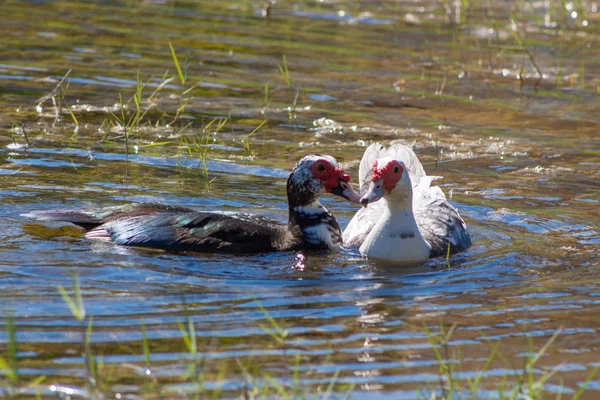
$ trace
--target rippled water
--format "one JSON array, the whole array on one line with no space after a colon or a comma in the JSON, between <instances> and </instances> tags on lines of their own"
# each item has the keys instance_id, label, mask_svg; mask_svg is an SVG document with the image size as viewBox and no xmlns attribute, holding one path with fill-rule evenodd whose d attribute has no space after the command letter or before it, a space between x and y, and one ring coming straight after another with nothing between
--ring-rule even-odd
<instances>
[{"instance_id":1,"label":"rippled water","mask_svg":"<svg viewBox=\"0 0 600 400\"><path fill-rule=\"evenodd\" d=\"M598 277L600 164L598 101L600 63L597 3L589 2L548 4L520 2L446 9L443 2L171 2L113 2L93 4L64 1L1 2L0 65L1 190L0 299L5 328L11 315L16 324L21 391L28 394L90 396L92 391L82 356L86 325L75 320L56 287L71 287L73 273L79 276L87 316L93 316L91 347L101 366L95 393L134 397L181 397L198 389L197 372L215 396L237 396L273 378L305 393L326 393L330 383L336 396L407 399L440 389L440 363L427 337L455 327L443 352L458 380L477 377L497 342L502 355L490 365L478 396L496 396L499 384L511 391L530 356L557 335L533 369L536 380L556 369L544 389L554 398L558 392L573 393L598 363L600 281ZM335 155L354 177L366 144L395 140L413 144L428 173L446 177L440 184L460 210L472 233L474 247L455 257L406 268L375 265L351 249L335 253L286 253L249 256L174 254L89 242L76 227L58 223L39 224L19 216L37 209L158 201L210 210L251 211L286 220L285 177L301 155L316 151ZM108 110L119 116L119 92L127 103L135 91L138 73L145 85L141 108L150 110L129 139L127 157L124 136ZM192 321L203 362L193 363L179 324ZM38 105L39 99L51 92L69 69L69 82L61 111L48 99ZM345 227L357 208L329 197L323 200ZM189 53L188 79L182 86L170 55L170 39L182 65ZM543 80L511 32L514 27L543 74ZM149 343L151 376L143 356L142 319ZM283 345L271 336L275 324L289 332ZM595 377L583 397L597 398L600 377ZM8 358L7 333L1 330L2 357ZM284 56L289 72L289 86L284 79ZM191 364L198 367L194 376L185 375ZM46 378L36 386L27 384L42 375ZM4 391L12 387L4 377Z\"/></svg>"}]
</instances>

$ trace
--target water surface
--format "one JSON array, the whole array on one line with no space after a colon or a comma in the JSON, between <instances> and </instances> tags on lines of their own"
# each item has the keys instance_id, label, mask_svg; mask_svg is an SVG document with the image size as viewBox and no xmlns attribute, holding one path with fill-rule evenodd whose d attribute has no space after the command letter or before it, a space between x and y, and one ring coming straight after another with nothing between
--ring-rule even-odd
<instances>
[{"instance_id":1,"label":"water surface","mask_svg":"<svg viewBox=\"0 0 600 400\"><path fill-rule=\"evenodd\" d=\"M598 95L600 64L597 3L539 3L501 2L492 6L475 2L467 9L446 9L441 2L274 2L145 2L84 3L68 1L1 2L0 86L1 172L0 215L4 221L0 249L1 313L15 320L22 391L90 396L92 386L81 353L86 325L75 320L56 287L71 287L73 274L79 275L87 316L94 316L90 345L101 366L96 391L111 397L182 397L203 388L234 398L272 377L305 393L325 392L332 381L333 392L341 398L353 384L352 398L418 398L419 391L440 390L439 365L425 329L436 335L455 326L444 353L459 379L472 378L481 371L493 345L499 342L502 355L488 369L480 395L491 396L502 382L511 391L529 358L555 334L554 342L534 366L536 380L556 369L544 390L572 394L598 364L597 341L600 302L598 213L600 162ZM428 173L445 176L441 185L470 226L473 248L450 259L402 268L367 263L354 249L331 253L285 253L249 256L174 254L89 242L78 228L63 224L39 224L19 216L31 210L157 201L209 210L250 211L286 220L285 177L296 161L309 151L335 155L355 178L361 154L370 142L413 144ZM119 94L123 95L127 116L134 114L137 77L144 83L141 106L145 117L127 140L111 112L120 116ZM178 325L192 320L202 361L194 363ZM345 227L357 207L328 197L323 200ZM184 69L188 54L187 81L182 84L171 58L169 39ZM290 333L282 344L269 335L273 322ZM55 96L40 103L70 69L68 83ZM145 363L142 348L142 319L149 342L150 368ZM585 398L596 398L600 378L593 378ZM45 379L33 388L25 384L43 375ZM511 30L516 31L527 50L520 47Z\"/></svg>"}]
</instances>

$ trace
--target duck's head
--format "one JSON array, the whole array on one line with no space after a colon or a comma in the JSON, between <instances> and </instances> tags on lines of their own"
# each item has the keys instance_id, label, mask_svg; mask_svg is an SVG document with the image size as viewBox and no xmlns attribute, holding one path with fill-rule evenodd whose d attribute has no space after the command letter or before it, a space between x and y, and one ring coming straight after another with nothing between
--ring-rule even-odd
<instances>
[{"instance_id":1,"label":"duck's head","mask_svg":"<svg viewBox=\"0 0 600 400\"><path fill-rule=\"evenodd\" d=\"M361 198L360 203L365 207L370 203L377 201L384 197L388 198L393 195L402 199L412 198L412 187L405 164L401 161L390 157L385 157L375 161L373 165L371 182L367 191Z\"/></svg>"},{"instance_id":2,"label":"duck's head","mask_svg":"<svg viewBox=\"0 0 600 400\"><path fill-rule=\"evenodd\" d=\"M302 158L297 164L289 176L287 186L289 204L306 205L313 203L323 193L329 193L340 196L353 203L360 203L360 195L349 186L350 177L340 166L334 157L329 155L311 154Z\"/></svg>"}]
</instances>

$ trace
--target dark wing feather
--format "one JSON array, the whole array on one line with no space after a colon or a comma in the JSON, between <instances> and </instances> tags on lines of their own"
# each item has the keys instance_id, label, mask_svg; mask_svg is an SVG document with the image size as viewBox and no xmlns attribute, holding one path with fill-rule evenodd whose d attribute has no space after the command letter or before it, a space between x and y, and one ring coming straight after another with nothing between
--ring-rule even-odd
<instances>
[{"instance_id":1,"label":"dark wing feather","mask_svg":"<svg viewBox=\"0 0 600 400\"><path fill-rule=\"evenodd\" d=\"M92 229L102 223L101 220L93 216L77 210L43 210L41 211L35 211L21 215L21 216L32 219L43 221L60 221L73 223L86 229L87 230Z\"/></svg>"},{"instance_id":2,"label":"dark wing feather","mask_svg":"<svg viewBox=\"0 0 600 400\"><path fill-rule=\"evenodd\" d=\"M104 223L120 219L141 216L152 215L163 212L194 212L194 210L188 208L176 206L172 206L159 203L134 203L125 205L106 207L84 210L47 210L35 211L21 216L38 220L71 222L88 230L95 228Z\"/></svg>"},{"instance_id":3,"label":"dark wing feather","mask_svg":"<svg viewBox=\"0 0 600 400\"><path fill-rule=\"evenodd\" d=\"M466 228L466 224L460 216L456 208L443 198L437 197L429 199L426 203L420 203L418 208L414 210L415 219L417 223L419 230L424 239L431 245L431 257L445 256L448 251L448 246L450 246L450 255L465 250L471 245L471 238Z\"/></svg>"},{"instance_id":4,"label":"dark wing feather","mask_svg":"<svg viewBox=\"0 0 600 400\"><path fill-rule=\"evenodd\" d=\"M286 224L265 217L242 214L221 214L201 212L162 212L151 216L139 216L115 220L102 225L100 229L104 229L113 242L123 245L149 247L176 250L183 250L207 252L250 253L286 250L296 248L301 244L297 235L293 235Z\"/></svg>"}]
</instances>

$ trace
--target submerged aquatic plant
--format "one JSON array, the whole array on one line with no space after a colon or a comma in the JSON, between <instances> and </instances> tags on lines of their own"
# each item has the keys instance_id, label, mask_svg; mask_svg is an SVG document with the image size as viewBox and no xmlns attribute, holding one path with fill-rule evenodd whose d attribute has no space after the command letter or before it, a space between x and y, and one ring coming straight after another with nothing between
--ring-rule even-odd
<instances>
[{"instance_id":1,"label":"submerged aquatic plant","mask_svg":"<svg viewBox=\"0 0 600 400\"><path fill-rule=\"evenodd\" d=\"M46 378L43 374L26 383L24 378L20 376L19 370L18 353L17 332L14 317L8 312L5 317L6 345L6 355L0 355L0 394L6 398L15 398L23 393L31 391L39 392L39 386Z\"/></svg>"},{"instance_id":2,"label":"submerged aquatic plant","mask_svg":"<svg viewBox=\"0 0 600 400\"><path fill-rule=\"evenodd\" d=\"M13 146L16 148L23 147L17 143L17 138L19 133L24 137L26 144L27 147L31 147L31 144L27 133L25 128L22 124L18 125L17 125L13 123L11 133L11 139L13 143Z\"/></svg>"},{"instance_id":3,"label":"submerged aquatic plant","mask_svg":"<svg viewBox=\"0 0 600 400\"><path fill-rule=\"evenodd\" d=\"M282 64L277 64L280 73L283 78L285 83L288 88L292 89L292 87L289 68L288 69L287 59L286 55L282 55ZM300 88L296 88L295 92L295 96L291 106L287 107L288 115L288 119L291 121L296 119L297 115L296 109L299 96L300 92ZM268 85L265 89L265 104L267 100L268 89Z\"/></svg>"},{"instance_id":4,"label":"submerged aquatic plant","mask_svg":"<svg viewBox=\"0 0 600 400\"><path fill-rule=\"evenodd\" d=\"M285 82L288 87L291 87L290 74L288 67L286 54L285 56L284 54L282 57L282 64L278 64L278 68Z\"/></svg>"},{"instance_id":5,"label":"submerged aquatic plant","mask_svg":"<svg viewBox=\"0 0 600 400\"><path fill-rule=\"evenodd\" d=\"M63 105L65 106L72 119L77 128L79 126L79 122L68 103L66 102L65 97L71 81L67 78L73 70L69 69L51 92L43 96L36 101L36 108L38 112L41 112L42 106L47 100L51 100L55 111L55 123L59 120Z\"/></svg>"},{"instance_id":6,"label":"submerged aquatic plant","mask_svg":"<svg viewBox=\"0 0 600 400\"><path fill-rule=\"evenodd\" d=\"M7 354L6 358L0 356L0 370L7 379L10 386L15 388L19 383L19 377L17 357L17 350L16 331L14 323L14 319L10 314L5 318L7 339Z\"/></svg>"},{"instance_id":7,"label":"submerged aquatic plant","mask_svg":"<svg viewBox=\"0 0 600 400\"><path fill-rule=\"evenodd\" d=\"M122 364L117 360L107 364L94 353L92 344L93 318L86 313L79 277L74 276L72 286L69 290L59 285L58 291L75 319L81 324L81 354L87 391L76 389L77 374L57 382L49 382L46 376L36 376L27 383L19 373L16 324L11 316L6 317L6 349L0 356L0 393L8 398L33 391L77 392L84 396L100 398L122 396L121 389L131 393L136 381L139 393L132 393L145 397L181 395L194 398L219 398L225 389L230 397L234 391L225 384L240 379L242 384L236 390L241 399L285 398L290 399L314 398L315 387L303 381L315 372L312 368L307 369L303 364L303 352L289 344L291 335L289 327L276 319L258 302L257 309L263 313L266 322L257 324L272 340L281 355L276 369L263 364L251 355L234 357L235 366L233 370L226 359L210 358L211 346L202 343L186 300L182 300L183 317L175 322L183 344L183 352L164 370L153 351L172 352L169 348L181 345L159 337L149 339L145 320L140 320L141 339L137 362ZM558 366L539 375L538 361L549 351L561 330L556 331L539 350L535 351L532 339L528 338L527 355L520 373L505 374L500 382L494 375L489 376L488 372L496 362L508 363L512 370L516 370L502 355L500 341L494 341L481 334L490 351L473 375L465 375L460 369L464 359L459 347L450 343L458 325L447 328L441 325L436 333L424 323L421 327L412 327L425 334L438 367L439 388L421 388L418 392L423 399L482 399L484 392L496 391L495 398L510 400L528 399L539 400L548 397L544 387L558 371ZM341 369L333 372L318 392L318 399L326 399L336 394L336 398L349 398L354 391L355 384L349 376L340 381ZM594 367L569 399L579 400L599 368ZM323 366L332 362L329 355L322 362ZM129 376L126 371L136 371L135 375ZM128 381L127 388L122 385L123 380ZM289 351L296 351L291 357Z\"/></svg>"},{"instance_id":8,"label":"submerged aquatic plant","mask_svg":"<svg viewBox=\"0 0 600 400\"><path fill-rule=\"evenodd\" d=\"M194 156L198 158L198 168L202 171L205 178L208 178L208 156L210 149L211 138L215 137L224 127L230 119L226 118L218 119L216 118L204 125L198 134L188 135L183 133L184 130L191 126L191 122L180 130L176 132L173 136L179 137L179 147L184 149L189 159ZM210 189L211 179L208 183Z\"/></svg>"},{"instance_id":9,"label":"submerged aquatic plant","mask_svg":"<svg viewBox=\"0 0 600 400\"><path fill-rule=\"evenodd\" d=\"M532 338L528 335L527 340L528 352L521 374L504 374L500 383L494 383L494 378L490 377L491 384L487 382L487 372L498 359L505 363L509 368L514 369L511 363L501 353L501 342L488 339L483 332L480 332L490 350L489 354L473 378L460 374L459 368L463 362L459 346L451 349L450 340L457 327L456 323L446 330L442 323L439 327L439 333L434 334L424 322L421 329L425 333L439 367L439 389L422 389L421 393L425 399L451 400L455 398L475 400L481 398L479 393L485 388L489 391L491 386L497 393L497 398L509 400L540 400L546 398L544 389L549 380L559 371L560 365L551 369L536 378L536 365L541 357L545 355L561 331L560 327L537 352L534 348ZM571 400L578 400L600 367L593 367L585 380L571 398Z\"/></svg>"},{"instance_id":10,"label":"submerged aquatic plant","mask_svg":"<svg viewBox=\"0 0 600 400\"><path fill-rule=\"evenodd\" d=\"M112 110L108 110L114 121L121 129L124 133L125 145L125 150L126 158L130 153L130 141L134 133L138 131L141 124L144 118L152 106L152 103L148 102L148 104L144 109L143 104L143 92L150 80L144 83L141 78L139 70L136 77L136 85L134 93L131 100L128 103L124 102L123 95L119 93L118 109L116 114ZM133 112L128 116L128 104L133 101L135 108Z\"/></svg>"},{"instance_id":11,"label":"submerged aquatic plant","mask_svg":"<svg viewBox=\"0 0 600 400\"><path fill-rule=\"evenodd\" d=\"M244 147L247 152L251 152L251 150L249 141L250 137L260 130L266 123L268 121L265 119L254 129L248 134L243 137L242 140Z\"/></svg>"},{"instance_id":12,"label":"submerged aquatic plant","mask_svg":"<svg viewBox=\"0 0 600 400\"><path fill-rule=\"evenodd\" d=\"M185 110L190 100L194 99L188 95L198 86L194 85L186 89L185 86L188 79L189 66L190 56L190 52L188 48L188 51L183 68L182 68L173 46L169 40L169 46L173 62L177 72L177 75L180 81L181 85L181 97L180 104L176 111L176 114L170 124L174 124L178 120Z\"/></svg>"},{"instance_id":13,"label":"submerged aquatic plant","mask_svg":"<svg viewBox=\"0 0 600 400\"><path fill-rule=\"evenodd\" d=\"M510 31L517 42L521 51L525 53L534 67L539 76L537 81L535 82L534 87L537 90L543 78L543 74L541 70L531 52L527 47L519 32L519 27L518 22L515 17L511 13L510 18L511 27ZM522 71L519 75L520 79L520 83L521 87L523 86Z\"/></svg>"}]
</instances>

